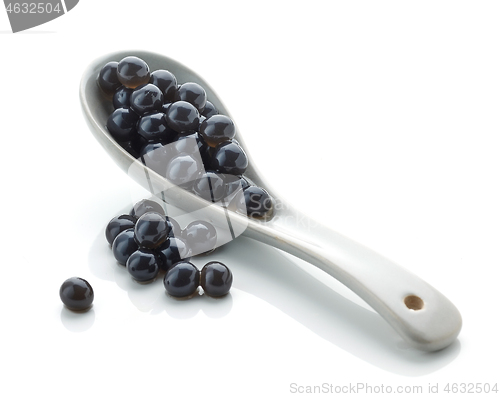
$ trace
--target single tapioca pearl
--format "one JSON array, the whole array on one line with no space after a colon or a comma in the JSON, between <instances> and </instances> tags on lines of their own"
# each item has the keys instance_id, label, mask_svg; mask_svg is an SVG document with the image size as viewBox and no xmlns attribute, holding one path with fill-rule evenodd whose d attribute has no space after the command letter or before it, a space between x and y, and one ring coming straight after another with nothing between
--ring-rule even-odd
<instances>
[{"instance_id":1,"label":"single tapioca pearl","mask_svg":"<svg viewBox=\"0 0 500 397\"><path fill-rule=\"evenodd\" d=\"M111 245L118 234L125 230L129 229L134 228L136 220L135 218L129 215L121 215L111 219L107 226L105 230L105 236L107 241Z\"/></svg>"},{"instance_id":2,"label":"single tapioca pearl","mask_svg":"<svg viewBox=\"0 0 500 397\"><path fill-rule=\"evenodd\" d=\"M232 285L233 279L232 273L228 267L220 262L214 261L208 263L202 268L200 276L200 284L203 289L205 294L212 297L221 297L225 295L229 292Z\"/></svg>"},{"instance_id":3,"label":"single tapioca pearl","mask_svg":"<svg viewBox=\"0 0 500 397\"><path fill-rule=\"evenodd\" d=\"M129 56L124 58L118 63L117 68L117 73L118 79L125 87L134 89L139 86L148 83L150 79L149 67L145 61L137 57L133 56Z\"/></svg>"},{"instance_id":4,"label":"single tapioca pearl","mask_svg":"<svg viewBox=\"0 0 500 397\"><path fill-rule=\"evenodd\" d=\"M188 131L196 131L199 126L199 114L196 108L192 104L185 101L179 101L171 104L167 112L167 122L168 126L178 133L182 133Z\"/></svg>"},{"instance_id":5,"label":"single tapioca pearl","mask_svg":"<svg viewBox=\"0 0 500 397\"><path fill-rule=\"evenodd\" d=\"M142 116L148 113L157 111L161 111L163 104L163 94L159 88L152 84L146 84L136 88L132 93L130 97L130 107L138 114Z\"/></svg>"},{"instance_id":6,"label":"single tapioca pearl","mask_svg":"<svg viewBox=\"0 0 500 397\"><path fill-rule=\"evenodd\" d=\"M205 107L202 113L202 117L203 116L207 119L217 114L218 114L218 110L215 107L212 102L208 101L207 101L205 105Z\"/></svg>"},{"instance_id":7,"label":"single tapioca pearl","mask_svg":"<svg viewBox=\"0 0 500 397\"><path fill-rule=\"evenodd\" d=\"M136 127L139 116L133 111L129 108L119 108L114 111L109 117L106 125L108 130L114 139L118 142L122 142L129 141L133 139L137 136L137 132Z\"/></svg>"},{"instance_id":8,"label":"single tapioca pearl","mask_svg":"<svg viewBox=\"0 0 500 397\"><path fill-rule=\"evenodd\" d=\"M162 92L164 96L164 101L173 102L177 89L177 81L175 76L170 72L166 70L157 70L153 72L152 71L150 79L150 83L156 85Z\"/></svg>"},{"instance_id":9,"label":"single tapioca pearl","mask_svg":"<svg viewBox=\"0 0 500 397\"><path fill-rule=\"evenodd\" d=\"M217 233L215 227L209 222L201 220L197 220L192 222L183 230L182 235L191 254L193 256L208 252L214 249L217 243Z\"/></svg>"},{"instance_id":10,"label":"single tapioca pearl","mask_svg":"<svg viewBox=\"0 0 500 397\"><path fill-rule=\"evenodd\" d=\"M154 280L158 274L160 269L160 265L161 261L158 254L153 251L148 250L144 249L139 249L130 255L126 263L126 267L129 273L136 281L145 283Z\"/></svg>"},{"instance_id":11,"label":"single tapioca pearl","mask_svg":"<svg viewBox=\"0 0 500 397\"><path fill-rule=\"evenodd\" d=\"M230 142L223 142L216 147L211 160L211 169L218 171L224 174L242 175L248 166L248 159L245 152L240 146L233 142L229 141Z\"/></svg>"},{"instance_id":12,"label":"single tapioca pearl","mask_svg":"<svg viewBox=\"0 0 500 397\"><path fill-rule=\"evenodd\" d=\"M170 232L170 226L167 221L165 216L156 212L147 212L138 219L135 225L134 231L135 233L135 239L140 247L148 249L153 249L157 248L165 242Z\"/></svg>"},{"instance_id":13,"label":"single tapioca pearl","mask_svg":"<svg viewBox=\"0 0 500 397\"><path fill-rule=\"evenodd\" d=\"M103 66L100 71L98 77L98 84L102 91L108 96L112 96L117 89L122 85L118 79L117 70L118 62L109 62Z\"/></svg>"},{"instance_id":14,"label":"single tapioca pearl","mask_svg":"<svg viewBox=\"0 0 500 397\"><path fill-rule=\"evenodd\" d=\"M212 147L216 147L220 143L231 140L235 136L236 130L233 121L229 117L222 115L214 115L201 123L199 132L202 137L207 144Z\"/></svg>"},{"instance_id":15,"label":"single tapioca pearl","mask_svg":"<svg viewBox=\"0 0 500 397\"><path fill-rule=\"evenodd\" d=\"M59 290L60 299L67 308L74 311L83 311L90 308L94 299L94 293L92 288L88 281L78 277L71 277L63 282Z\"/></svg>"},{"instance_id":16,"label":"single tapioca pearl","mask_svg":"<svg viewBox=\"0 0 500 397\"><path fill-rule=\"evenodd\" d=\"M112 251L114 256L118 263L124 266L130 255L138 249L139 247L135 239L134 229L127 229L118 234L114 240L112 246Z\"/></svg>"},{"instance_id":17,"label":"single tapioca pearl","mask_svg":"<svg viewBox=\"0 0 500 397\"><path fill-rule=\"evenodd\" d=\"M138 134L148 141L167 141L175 136L176 132L169 128L167 125L165 114L161 112L154 112L143 116L140 120L137 125L137 130Z\"/></svg>"},{"instance_id":18,"label":"single tapioca pearl","mask_svg":"<svg viewBox=\"0 0 500 397\"><path fill-rule=\"evenodd\" d=\"M169 163L166 170L166 178L174 184L183 188L190 189L203 172L204 168L200 156L198 156L187 154L180 154L173 158Z\"/></svg>"},{"instance_id":19,"label":"single tapioca pearl","mask_svg":"<svg viewBox=\"0 0 500 397\"><path fill-rule=\"evenodd\" d=\"M169 153L167 145L161 142L148 142L140 149L138 158L145 166L159 174L165 177L167 166L169 162Z\"/></svg>"},{"instance_id":20,"label":"single tapioca pearl","mask_svg":"<svg viewBox=\"0 0 500 397\"><path fill-rule=\"evenodd\" d=\"M221 201L224 197L226 193L226 186L225 181L218 172L210 171L206 171L201 177L197 179L193 186L193 190L195 194L201 197L210 202L217 202Z\"/></svg>"},{"instance_id":21,"label":"single tapioca pearl","mask_svg":"<svg viewBox=\"0 0 500 397\"><path fill-rule=\"evenodd\" d=\"M133 91L133 89L127 88L123 86L122 86L114 93L113 98L113 105L115 109L121 108L125 108L130 107L130 98Z\"/></svg>"},{"instance_id":22,"label":"single tapioca pearl","mask_svg":"<svg viewBox=\"0 0 500 397\"><path fill-rule=\"evenodd\" d=\"M266 215L272 210L273 204L272 200L268 192L264 189L260 187L254 186L250 186L243 190L243 192L247 213L248 216L258 218L262 217Z\"/></svg>"},{"instance_id":23,"label":"single tapioca pearl","mask_svg":"<svg viewBox=\"0 0 500 397\"><path fill-rule=\"evenodd\" d=\"M192 82L188 82L181 85L180 86L175 94L174 101L185 101L190 103L201 113L204 109L205 105L207 101L207 95L203 87L196 83Z\"/></svg>"},{"instance_id":24,"label":"single tapioca pearl","mask_svg":"<svg viewBox=\"0 0 500 397\"><path fill-rule=\"evenodd\" d=\"M129 214L130 215L137 219L143 215L148 212L155 212L160 214L165 215L164 209L163 209L162 205L155 201L147 199L143 199L136 203L132 208Z\"/></svg>"},{"instance_id":25,"label":"single tapioca pearl","mask_svg":"<svg viewBox=\"0 0 500 397\"><path fill-rule=\"evenodd\" d=\"M175 264L166 274L164 278L164 286L168 294L177 298L187 298L193 295L198 289L200 282L200 272L192 263L183 261Z\"/></svg>"},{"instance_id":26,"label":"single tapioca pearl","mask_svg":"<svg viewBox=\"0 0 500 397\"><path fill-rule=\"evenodd\" d=\"M166 271L176 263L182 260L187 259L190 255L188 248L184 240L180 236L181 233L178 233L176 237L169 237L162 246L158 248L158 252L161 260L161 269Z\"/></svg>"}]
</instances>

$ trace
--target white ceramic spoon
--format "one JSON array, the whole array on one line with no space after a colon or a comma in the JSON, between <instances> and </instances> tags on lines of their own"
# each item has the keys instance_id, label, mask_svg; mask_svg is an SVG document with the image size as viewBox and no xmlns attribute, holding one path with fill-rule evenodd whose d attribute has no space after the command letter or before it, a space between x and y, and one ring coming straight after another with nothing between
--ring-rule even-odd
<instances>
[{"instance_id":1,"label":"white ceramic spoon","mask_svg":"<svg viewBox=\"0 0 500 397\"><path fill-rule=\"evenodd\" d=\"M96 79L100 68L109 61L118 61L129 55L134 55L146 60L151 70L166 69L172 72L180 83L191 81L201 84L205 89L209 99L221 113L230 116L220 99L207 83L190 69L167 57L143 51L129 51L109 54L92 62L83 74L80 89L80 98L84 116L94 136L119 166L147 189L157 192L167 191L166 201L190 213L202 208L214 224L227 222L229 217L232 227L242 231L244 235L287 252L309 262L334 277L363 299L383 317L405 340L418 349L429 351L439 350L451 344L460 332L462 321L459 311L447 298L427 283L398 265L367 248L321 225L317 225L307 230L307 236L300 235L304 232L291 226L287 219L304 219L304 215L293 209L279 197L280 206L276 208L272 219L267 221L250 220L246 217L223 209L215 205L208 206L202 199L179 188L175 188L169 181L148 169L139 161L135 159L113 140L105 127L107 119L112 110L109 100L105 99L97 86ZM276 200L278 196L257 171L247 150L250 164L245 174L256 184L266 189ZM244 149L243 139L238 131L236 138Z\"/></svg>"}]
</instances>

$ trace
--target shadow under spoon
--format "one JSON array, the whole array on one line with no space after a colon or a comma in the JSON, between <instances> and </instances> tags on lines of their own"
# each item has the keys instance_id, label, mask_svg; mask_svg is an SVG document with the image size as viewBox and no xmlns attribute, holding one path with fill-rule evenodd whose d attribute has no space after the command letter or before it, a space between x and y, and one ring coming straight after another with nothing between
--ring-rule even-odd
<instances>
[{"instance_id":1,"label":"shadow under spoon","mask_svg":"<svg viewBox=\"0 0 500 397\"><path fill-rule=\"evenodd\" d=\"M112 109L109 101L102 95L96 81L99 71L103 65L110 61L118 61L128 55L134 55L146 60L151 70L166 69L175 75L179 83L196 82L203 86L209 99L222 114L230 115L220 99L210 86L198 75L183 65L165 56L143 51L124 51L107 55L92 62L84 72L80 88L80 99L85 119L94 136L116 163L137 182L165 201L190 214L203 209L204 216L216 225L230 225L233 237L241 234L287 252L312 264L334 277L363 299L376 311L413 347L427 351L435 351L445 348L457 338L462 325L460 313L450 300L426 282L390 260L354 241L322 225L318 225L308 230L305 236L299 228L294 228L292 222L282 222L291 219L308 219L304 215L285 203L265 180L256 168L238 130L235 137L249 156L249 165L244 175L268 191L275 200L279 197L280 207L276 206L272 217L266 220L255 220L215 205L208 205L203 199L176 186L166 179L148 168L140 161L134 158L113 139L106 129L106 121Z\"/></svg>"}]
</instances>

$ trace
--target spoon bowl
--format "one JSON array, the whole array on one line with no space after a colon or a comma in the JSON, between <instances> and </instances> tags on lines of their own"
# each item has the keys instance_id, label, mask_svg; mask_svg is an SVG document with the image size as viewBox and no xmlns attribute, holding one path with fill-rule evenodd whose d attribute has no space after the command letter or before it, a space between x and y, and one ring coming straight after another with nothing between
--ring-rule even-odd
<instances>
[{"instance_id":1,"label":"spoon bowl","mask_svg":"<svg viewBox=\"0 0 500 397\"><path fill-rule=\"evenodd\" d=\"M302 226L307 217L287 204L265 180L255 166L250 153L245 148L244 138L237 128L235 138L246 152L249 160L245 176L257 185L267 190L273 198L274 206L269 216L263 219L250 218L217 205L208 205L205 200L173 184L168 180L150 169L130 154L113 139L106 128L107 118L113 110L112 104L101 92L97 84L97 76L102 66L111 61L118 61L128 55L134 55L146 60L151 70L166 69L175 75L179 83L196 82L205 88L208 98L223 115L231 116L220 99L207 82L190 69L172 59L158 54L142 51L128 51L109 54L92 62L84 72L80 87L80 99L85 119L94 136L116 163L138 183L165 202L191 214L203 211L204 218L223 229L230 230L221 238L225 243L241 234L287 252L312 264L334 277L363 299L375 310L413 347L427 351L435 351L446 347L454 341L460 332L462 321L459 311L447 298L429 284L390 260L314 221L304 223L311 225L307 230L294 225L289 219L300 219Z\"/></svg>"}]
</instances>

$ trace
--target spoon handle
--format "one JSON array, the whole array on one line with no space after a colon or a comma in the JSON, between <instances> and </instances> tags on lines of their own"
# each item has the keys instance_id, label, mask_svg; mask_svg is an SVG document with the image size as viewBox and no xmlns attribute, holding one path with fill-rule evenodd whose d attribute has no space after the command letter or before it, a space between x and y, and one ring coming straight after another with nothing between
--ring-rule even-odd
<instances>
[{"instance_id":1,"label":"spoon handle","mask_svg":"<svg viewBox=\"0 0 500 397\"><path fill-rule=\"evenodd\" d=\"M247 236L285 251L318 267L338 280L363 299L385 319L410 345L421 350L434 351L444 348L452 343L460 332L462 321L459 311L446 297L426 282L397 264L358 243L351 240L329 229L319 226L315 234L321 235L326 244L315 245L293 235L287 230L281 230L277 227L267 228L249 228L244 232Z\"/></svg>"}]
</instances>

